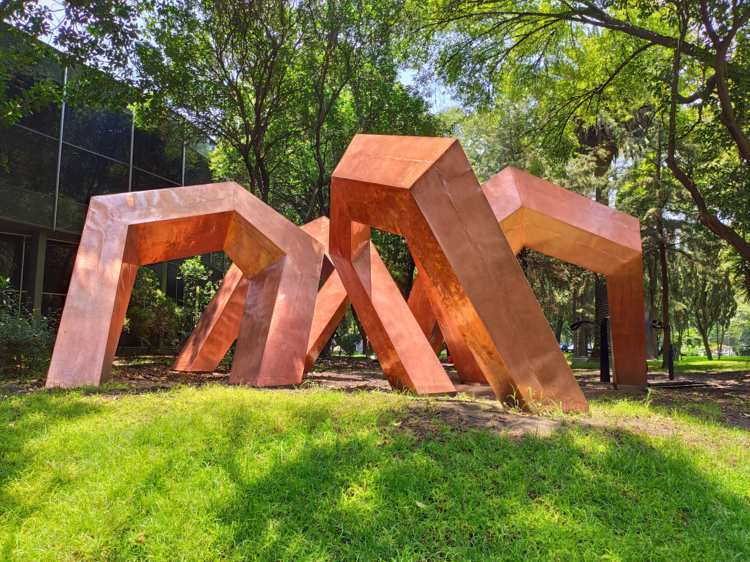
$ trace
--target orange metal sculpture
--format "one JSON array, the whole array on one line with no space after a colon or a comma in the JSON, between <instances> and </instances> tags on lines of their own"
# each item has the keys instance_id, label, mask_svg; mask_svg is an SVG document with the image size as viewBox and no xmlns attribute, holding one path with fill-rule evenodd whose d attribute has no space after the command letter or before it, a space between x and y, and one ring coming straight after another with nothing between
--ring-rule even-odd
<instances>
[{"instance_id":1,"label":"orange metal sculpture","mask_svg":"<svg viewBox=\"0 0 750 562\"><path fill-rule=\"evenodd\" d=\"M561 404L565 410L587 410L587 403L518 264L512 250L458 142L454 139L394 137L356 135L333 175L331 190L331 256L390 383L397 388L407 387L421 394L451 392L453 387L418 324L369 239L370 226L406 237L420 273L426 276L423 288L444 334L454 332L465 343L483 375L499 398L527 405L548 400Z\"/></svg>"},{"instance_id":2,"label":"orange metal sculpture","mask_svg":"<svg viewBox=\"0 0 750 562\"><path fill-rule=\"evenodd\" d=\"M254 295L248 294L249 281L234 263L227 272L223 281L172 367L175 371L202 372L211 372L216 369L239 334L246 300L253 299ZM341 321L351 303L328 255L329 235L329 218L321 217L300 228L322 244L325 252L321 277L324 283L317 296L303 372L308 372ZM298 378L294 383L301 383L302 371Z\"/></svg>"},{"instance_id":3,"label":"orange metal sculpture","mask_svg":"<svg viewBox=\"0 0 750 562\"><path fill-rule=\"evenodd\" d=\"M642 254L640 227L638 219L519 170L508 167L481 186L515 255L525 247L606 275L614 362L614 382L617 387L645 387L647 380L646 347L645 341ZM461 379L466 382L485 382L480 370L463 341L447 332L446 340ZM418 319L425 333L435 329L436 319L430 307L425 307L423 292L416 292L410 298L410 308L419 311ZM418 274L416 285L428 281ZM438 335L434 338L438 346L442 338Z\"/></svg>"},{"instance_id":4,"label":"orange metal sculpture","mask_svg":"<svg viewBox=\"0 0 750 562\"><path fill-rule=\"evenodd\" d=\"M303 369L324 252L324 246L235 183L223 183L92 197L47 378L47 387L93 385L107 380L123 323L138 266L222 250L226 252L248 280L247 294L253 297L243 300L244 312L229 382L264 386L288 384L299 380Z\"/></svg>"}]
</instances>

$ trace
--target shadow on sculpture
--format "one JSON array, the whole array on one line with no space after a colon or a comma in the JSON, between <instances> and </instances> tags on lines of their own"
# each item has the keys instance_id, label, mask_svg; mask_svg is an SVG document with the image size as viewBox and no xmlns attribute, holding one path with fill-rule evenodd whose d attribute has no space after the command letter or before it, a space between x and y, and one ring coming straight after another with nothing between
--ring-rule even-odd
<instances>
[{"instance_id":1,"label":"shadow on sculpture","mask_svg":"<svg viewBox=\"0 0 750 562\"><path fill-rule=\"evenodd\" d=\"M324 251L324 246L235 183L223 183L92 197L83 232L48 374L47 386L71 387L97 384L107 381L138 266L224 250L247 280L247 298L242 300L243 310L232 309L241 318L238 342L229 382L262 386L291 384L301 382ZM211 324L213 311L207 311L205 324Z\"/></svg>"},{"instance_id":2,"label":"shadow on sculpture","mask_svg":"<svg viewBox=\"0 0 750 562\"><path fill-rule=\"evenodd\" d=\"M483 184L482 189L515 255L525 248L565 261L606 276L614 360L614 382L617 387L645 387L647 383L646 338L644 323L644 303L641 236L638 219L519 170L509 167ZM460 378L465 382L486 382L481 370L448 318L448 330L443 332ZM431 334L436 322L435 312L425 302L426 290L413 291L409 303L426 335ZM430 280L419 274L414 287L421 287ZM442 334L434 338L439 346Z\"/></svg>"},{"instance_id":3,"label":"shadow on sculpture","mask_svg":"<svg viewBox=\"0 0 750 562\"><path fill-rule=\"evenodd\" d=\"M196 372L211 372L216 369L239 334L246 301L255 297L248 292L249 281L234 263L227 272L223 281L172 367L175 371ZM301 227L306 232L323 245L325 254L321 274L323 284L317 295L310 334L306 349L304 372L308 372L343 318L350 304L349 299L338 275L328 256L329 234L329 218L321 217Z\"/></svg>"},{"instance_id":4,"label":"shadow on sculpture","mask_svg":"<svg viewBox=\"0 0 750 562\"><path fill-rule=\"evenodd\" d=\"M369 239L370 226L405 237L421 275L427 276L423 289L444 334L461 339L498 398L528 407L551 400L566 410L588 410L587 403L522 272L513 252L457 140L359 135L355 137L332 176L330 255L391 385L425 394L453 392L453 387L430 344Z\"/></svg>"}]
</instances>

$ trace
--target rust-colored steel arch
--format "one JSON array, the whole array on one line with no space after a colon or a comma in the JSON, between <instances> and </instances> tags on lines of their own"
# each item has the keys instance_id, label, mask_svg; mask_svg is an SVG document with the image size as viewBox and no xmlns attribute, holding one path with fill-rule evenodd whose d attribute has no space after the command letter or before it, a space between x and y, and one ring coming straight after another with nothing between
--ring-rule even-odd
<instances>
[{"instance_id":1,"label":"rust-colored steel arch","mask_svg":"<svg viewBox=\"0 0 750 562\"><path fill-rule=\"evenodd\" d=\"M408 306L370 242L369 227L374 227L406 237L419 271L430 281L423 286L443 331L451 329L444 318L449 318L499 399L517 401L524 405L552 400L567 410L587 410L587 403L526 280L457 139L446 139L357 135L333 174L331 192L331 256L390 383L397 388L409 388L419 393L451 392L453 387Z\"/></svg>"},{"instance_id":2,"label":"rust-colored steel arch","mask_svg":"<svg viewBox=\"0 0 750 562\"><path fill-rule=\"evenodd\" d=\"M614 360L613 364L614 382L618 388L643 387L647 384L646 346L645 342L642 255L640 224L638 219L512 167L508 167L483 184L482 188L515 254L526 248L566 261L606 276ZM462 340L446 332L446 339L461 379L468 382L484 382L481 372ZM430 318L431 310L417 301L412 305L410 296L410 305L421 312L420 326L435 326L435 317ZM415 292L414 301L423 300L422 293ZM429 282L418 275L417 284Z\"/></svg>"},{"instance_id":3,"label":"rust-colored steel arch","mask_svg":"<svg viewBox=\"0 0 750 562\"><path fill-rule=\"evenodd\" d=\"M224 250L248 279L248 292L254 296L246 302L230 382L263 386L284 384L301 376L307 347L324 250L321 244L237 184L231 182L92 197L83 232L47 378L47 387L96 385L107 380L123 323L138 266Z\"/></svg>"},{"instance_id":4,"label":"rust-colored steel arch","mask_svg":"<svg viewBox=\"0 0 750 562\"><path fill-rule=\"evenodd\" d=\"M246 301L252 301L255 296L248 294L249 281L234 263L227 272L223 281L172 367L175 371L198 372L211 372L216 369L239 334ZM304 366L304 373L309 371L345 314L350 304L349 298L333 265L328 256L329 236L329 219L324 216L300 227L324 246L325 255L321 275L324 284L318 292ZM302 372L299 376L293 383L301 382Z\"/></svg>"}]
</instances>

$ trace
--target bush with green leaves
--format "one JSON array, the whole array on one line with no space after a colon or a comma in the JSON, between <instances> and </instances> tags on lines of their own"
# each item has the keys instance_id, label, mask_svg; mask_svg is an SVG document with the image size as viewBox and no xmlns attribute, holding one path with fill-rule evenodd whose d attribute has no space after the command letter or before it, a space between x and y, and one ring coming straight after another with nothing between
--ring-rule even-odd
<instances>
[{"instance_id":1,"label":"bush with green leaves","mask_svg":"<svg viewBox=\"0 0 750 562\"><path fill-rule=\"evenodd\" d=\"M344 334L336 339L337 340L341 349L346 355L351 356L356 352L356 346L360 343L361 339L360 335L356 333L350 332Z\"/></svg>"},{"instance_id":2,"label":"bush with green leaves","mask_svg":"<svg viewBox=\"0 0 750 562\"><path fill-rule=\"evenodd\" d=\"M57 327L57 321L53 318L36 314L29 313L25 307L20 306L20 294L15 288L11 287L8 279L0 278L0 371L15 369L37 369L43 366L49 360L56 337Z\"/></svg>"},{"instance_id":3,"label":"bush with green leaves","mask_svg":"<svg viewBox=\"0 0 750 562\"><path fill-rule=\"evenodd\" d=\"M181 310L173 299L168 297L160 290L159 281L156 274L150 269L146 267L140 267L137 274L126 317L124 329L135 336L142 345L149 347L157 347L177 344L180 338L181 316Z\"/></svg>"}]
</instances>

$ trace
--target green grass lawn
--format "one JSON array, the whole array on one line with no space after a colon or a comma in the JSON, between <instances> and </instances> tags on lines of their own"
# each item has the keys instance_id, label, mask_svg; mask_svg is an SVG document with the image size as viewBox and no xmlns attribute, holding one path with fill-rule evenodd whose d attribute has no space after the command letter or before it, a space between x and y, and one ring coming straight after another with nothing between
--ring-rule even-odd
<instances>
[{"instance_id":1,"label":"green grass lawn","mask_svg":"<svg viewBox=\"0 0 750 562\"><path fill-rule=\"evenodd\" d=\"M274 392L232 387L213 386L139 395L86 394L82 391L41 393L0 401L0 560L296 560L607 560L611 561L750 560L750 435L681 410L664 411L648 402L604 401L592 403L592 414L563 418L567 423L549 437L510 438L484 430L459 430L437 421L431 429L416 433L402 423L415 399L393 393L346 393L317 390ZM669 430L652 437L621 424L627 420ZM604 427L585 427L597 419Z\"/></svg>"}]
</instances>

